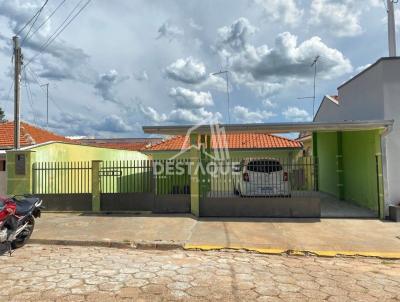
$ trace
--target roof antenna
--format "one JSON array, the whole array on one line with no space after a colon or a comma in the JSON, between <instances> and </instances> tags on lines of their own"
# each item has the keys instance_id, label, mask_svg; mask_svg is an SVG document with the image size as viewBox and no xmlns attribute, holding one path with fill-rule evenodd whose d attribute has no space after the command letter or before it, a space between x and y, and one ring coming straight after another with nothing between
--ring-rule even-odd
<instances>
[{"instance_id":1,"label":"roof antenna","mask_svg":"<svg viewBox=\"0 0 400 302\"><path fill-rule=\"evenodd\" d=\"M228 124L230 124L230 103L229 86L229 70L221 70L221 71L214 73L212 73L212 75L216 75L225 74L226 76L226 81L227 97L228 115Z\"/></svg>"},{"instance_id":2,"label":"roof antenna","mask_svg":"<svg viewBox=\"0 0 400 302\"><path fill-rule=\"evenodd\" d=\"M313 96L307 97L300 97L296 99L313 99L313 117L314 119L315 111L316 91L316 83L317 69L317 65L319 61L320 57L320 55L317 55L311 65L311 67L314 67L314 72L313 89Z\"/></svg>"}]
</instances>

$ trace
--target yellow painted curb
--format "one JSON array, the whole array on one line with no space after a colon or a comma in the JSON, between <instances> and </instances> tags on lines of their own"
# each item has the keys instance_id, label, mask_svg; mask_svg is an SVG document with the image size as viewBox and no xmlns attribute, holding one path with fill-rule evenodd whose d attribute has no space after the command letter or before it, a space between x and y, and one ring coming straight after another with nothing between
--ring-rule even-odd
<instances>
[{"instance_id":1,"label":"yellow painted curb","mask_svg":"<svg viewBox=\"0 0 400 302\"><path fill-rule=\"evenodd\" d=\"M376 252L354 251L329 251L307 250L297 250L278 248L263 248L253 247L239 246L231 245L233 246L213 245L191 244L185 244L182 249L189 250L200 250L205 251L218 250L222 250L226 249L231 250L243 250L261 253L262 254L272 254L270 255L286 254L295 256L299 256L312 255L324 257L349 256L353 256L372 257L386 259L400 259L400 252Z\"/></svg>"}]
</instances>

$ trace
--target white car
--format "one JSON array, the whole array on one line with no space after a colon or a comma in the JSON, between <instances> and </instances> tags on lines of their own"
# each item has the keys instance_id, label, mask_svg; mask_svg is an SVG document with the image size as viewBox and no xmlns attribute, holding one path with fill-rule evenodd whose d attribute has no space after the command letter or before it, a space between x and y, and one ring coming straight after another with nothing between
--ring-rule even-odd
<instances>
[{"instance_id":1,"label":"white car","mask_svg":"<svg viewBox=\"0 0 400 302\"><path fill-rule=\"evenodd\" d=\"M247 159L242 161L240 165L234 167L235 174L234 181L234 192L236 195L245 196L286 196L286 197L291 195L290 183L289 178L289 174L279 160L275 159Z\"/></svg>"}]
</instances>

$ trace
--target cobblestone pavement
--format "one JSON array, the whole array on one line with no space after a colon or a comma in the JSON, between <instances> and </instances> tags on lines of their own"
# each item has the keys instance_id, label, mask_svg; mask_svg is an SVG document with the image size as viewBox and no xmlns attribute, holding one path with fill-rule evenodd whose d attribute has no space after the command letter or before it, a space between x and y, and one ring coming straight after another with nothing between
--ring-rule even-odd
<instances>
[{"instance_id":1,"label":"cobblestone pavement","mask_svg":"<svg viewBox=\"0 0 400 302\"><path fill-rule=\"evenodd\" d=\"M400 301L400 261L359 258L329 258L282 256L271 256L245 252L224 252L132 250L107 248L36 245L28 245L16 251L11 258L7 255L0 256L0 301L173 301L177 300L190 301L218 300L223 301L386 301Z\"/></svg>"}]
</instances>

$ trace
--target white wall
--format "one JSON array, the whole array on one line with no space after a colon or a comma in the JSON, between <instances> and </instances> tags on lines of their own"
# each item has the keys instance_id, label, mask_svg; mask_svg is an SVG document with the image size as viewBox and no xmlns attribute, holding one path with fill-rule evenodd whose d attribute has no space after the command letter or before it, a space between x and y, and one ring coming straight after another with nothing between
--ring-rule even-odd
<instances>
[{"instance_id":1,"label":"white wall","mask_svg":"<svg viewBox=\"0 0 400 302\"><path fill-rule=\"evenodd\" d=\"M7 191L7 178L6 171L0 171L0 195L6 195Z\"/></svg>"},{"instance_id":2,"label":"white wall","mask_svg":"<svg viewBox=\"0 0 400 302\"><path fill-rule=\"evenodd\" d=\"M400 60L384 61L383 68L383 88L385 105L384 110L384 118L388 120L392 119L395 120L392 131L387 136L385 139L386 145L386 151L387 179L388 179L385 199L387 204L394 204L400 202Z\"/></svg>"}]
</instances>

